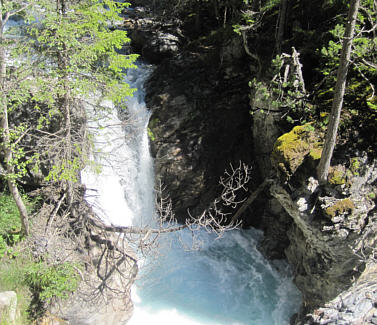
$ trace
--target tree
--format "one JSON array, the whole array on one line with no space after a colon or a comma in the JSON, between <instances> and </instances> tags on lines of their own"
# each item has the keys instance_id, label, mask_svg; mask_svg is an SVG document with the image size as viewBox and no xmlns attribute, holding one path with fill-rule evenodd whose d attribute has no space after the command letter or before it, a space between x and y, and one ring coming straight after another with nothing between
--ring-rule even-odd
<instances>
[{"instance_id":1,"label":"tree","mask_svg":"<svg viewBox=\"0 0 377 325\"><path fill-rule=\"evenodd\" d=\"M132 90L124 80L126 69L134 67L133 63L137 55L123 55L118 52L129 41L126 32L112 28L119 19L119 13L130 4L109 0L102 1L94 0L73 1L61 0L53 1L39 1L45 10L42 17L41 26L37 26L31 29L31 35L35 38L38 52L49 60L55 69L46 68L46 63L41 70L39 80L43 92L42 97L48 93L52 102L51 106L62 115L63 119L62 131L59 135L60 145L65 149L57 154L53 168L48 177L49 180L60 181L66 184L67 195L69 206L73 201L72 184L77 178L77 173L82 166L81 158L82 154L75 143L80 136L74 128L72 119L81 108L79 102L89 96L97 96L99 107L102 100L107 99L121 106L124 97L132 94Z\"/></svg>"},{"instance_id":2,"label":"tree","mask_svg":"<svg viewBox=\"0 0 377 325\"><path fill-rule=\"evenodd\" d=\"M345 90L348 69L350 62L352 42L354 36L355 26L360 4L360 0L351 0L343 42L339 67L337 73L337 81L336 81L334 97L331 110L329 123L325 138L323 150L321 156L320 162L317 168L317 174L320 184L325 184L327 181L327 177L336 141L337 131L338 129Z\"/></svg>"},{"instance_id":3,"label":"tree","mask_svg":"<svg viewBox=\"0 0 377 325\"><path fill-rule=\"evenodd\" d=\"M29 228L28 213L24 203L17 187L16 178L15 167L13 163L14 159L14 147L12 143L12 136L9 124L8 112L9 106L9 83L7 79L7 70L6 45L5 27L10 17L11 17L25 10L30 5L25 3L2 0L0 2L0 89L1 121L0 128L1 126L2 144L3 157L5 168L5 177L11 194L16 204L20 214L21 219L22 231L26 236L29 232Z\"/></svg>"},{"instance_id":4,"label":"tree","mask_svg":"<svg viewBox=\"0 0 377 325\"><path fill-rule=\"evenodd\" d=\"M73 184L78 178L78 174L85 161L81 146L86 136L81 127L76 129L78 112L84 117L83 106L80 101L89 96L96 97L98 107L101 108L101 101L108 99L121 106L123 98L133 93L124 79L124 74L127 68L132 68L137 55L120 54L120 49L130 41L125 31L117 30L112 27L120 20L119 13L130 4L109 0L56 1L38 0L31 2L1 0L1 6L1 46L0 50L1 70L1 117L3 158L8 186L19 208L23 226L23 232L28 233L28 219L26 210L16 184L26 173L33 159L28 159L24 151L25 145L22 138L31 138L38 157L38 164L43 164L48 170L45 180L49 182L58 182L67 192L67 204L71 207L73 200ZM38 126L17 125L17 121L9 121L9 113L19 110L24 104L40 116ZM6 24L11 16L22 14L28 23L24 27L26 31L23 37L7 38L4 33Z\"/></svg>"}]
</instances>

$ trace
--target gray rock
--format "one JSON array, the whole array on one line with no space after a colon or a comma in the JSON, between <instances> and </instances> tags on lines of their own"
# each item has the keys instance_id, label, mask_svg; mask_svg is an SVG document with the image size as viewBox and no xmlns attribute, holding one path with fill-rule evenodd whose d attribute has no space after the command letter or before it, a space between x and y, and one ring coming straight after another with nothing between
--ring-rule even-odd
<instances>
[{"instance_id":1,"label":"gray rock","mask_svg":"<svg viewBox=\"0 0 377 325\"><path fill-rule=\"evenodd\" d=\"M361 302L356 306L354 313L360 315L366 315L373 307L373 305L371 301L369 300L365 300Z\"/></svg>"},{"instance_id":2,"label":"gray rock","mask_svg":"<svg viewBox=\"0 0 377 325\"><path fill-rule=\"evenodd\" d=\"M7 291L5 292L1 292L0 295L0 322L1 324L9 322L13 323L14 322L16 318L17 304L17 296L15 292L13 291Z\"/></svg>"}]
</instances>

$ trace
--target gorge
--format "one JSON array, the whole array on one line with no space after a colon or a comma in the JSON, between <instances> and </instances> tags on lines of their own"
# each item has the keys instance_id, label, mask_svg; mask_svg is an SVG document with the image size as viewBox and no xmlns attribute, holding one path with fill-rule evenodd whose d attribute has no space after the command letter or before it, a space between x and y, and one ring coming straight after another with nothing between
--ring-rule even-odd
<instances>
[{"instance_id":1,"label":"gorge","mask_svg":"<svg viewBox=\"0 0 377 325\"><path fill-rule=\"evenodd\" d=\"M9 126L14 134L22 133L19 139L2 134L1 181L3 188L12 175L27 196L39 199L38 211L32 213L31 232L19 246L28 253L25 265L44 265L49 271L66 264L78 280L77 288L64 292L65 300L54 293L52 302L41 301L42 287L28 285L38 306L72 324L142 324L150 322L189 324L377 324L376 232L377 162L375 157L376 98L375 23L376 1L363 1L356 28L359 32L354 44L338 139L327 181L319 185L316 172L331 111L335 84L348 1L302 1L136 0L115 19L112 15L113 2L103 11L103 1L74 2L57 0L56 16L48 16L56 27L68 17L77 24L83 15L100 22L100 42L78 43L93 35L90 24L77 25L81 35L66 33L67 23L58 35L72 56L46 37L29 47L41 51L38 61L33 54L20 67L17 60L4 70L2 96L18 109L9 108ZM240 229L225 232L221 237L188 227L185 223L203 215L222 194L219 178L231 166L237 166L241 162L250 167L250 180L232 200L236 202L222 211L228 218L241 223ZM23 263L6 244L0 272L13 263ZM12 143L18 148L15 169L6 153ZM95 97L107 90L117 104ZM142 55L137 69L122 69L132 67L134 57L129 52ZM160 221L159 214L174 216L178 223ZM129 84L138 90L125 101L123 96L130 93ZM3 105L2 122L6 127L7 107ZM113 64L98 64L98 60L109 58ZM155 192L163 204L155 204ZM54 64L63 72L54 74ZM116 102L118 89L123 100ZM66 12L66 5L78 8ZM25 9L18 0L15 8ZM132 40L127 46L126 33ZM97 78L104 83L90 83ZM129 79L124 84L123 72ZM111 43L103 47L101 41Z\"/></svg>"},{"instance_id":2,"label":"gorge","mask_svg":"<svg viewBox=\"0 0 377 325\"><path fill-rule=\"evenodd\" d=\"M211 23L202 22L202 31L196 29L194 22L187 17L175 22L167 12L169 5L162 3L154 7L140 1L142 7L135 10L146 14L146 18L133 19L131 15L126 22L135 49L158 66L147 82L146 101L152 113L149 125L152 140L151 144L157 173L164 181L176 207L177 219L183 221L188 210L194 214L203 210L216 196L218 178L229 162L244 161L252 165L254 172L252 181L255 190L268 177L274 178L274 185L263 191L242 218L244 227L252 226L264 230L265 235L258 248L269 258L287 258L294 271L296 284L303 293L304 302L298 318L294 322L301 324L332 323L347 324L372 322L374 311L373 302L375 298L373 253L375 245L374 235L375 205L368 196L375 188L376 174L373 150L368 153L352 146L340 147L334 162L334 171L329 174L330 184L320 192L315 180L315 153L322 131L292 129L282 118L282 109L273 107L267 98L253 89L249 92L246 86L252 76L260 77L270 44L263 43L264 31L249 36L248 44L253 44L255 52L260 54L258 63L244 52L245 40L235 34L227 25L211 30ZM315 62L309 43L300 38L304 76L309 79L315 76L306 70ZM301 19L308 19L313 26L321 20L307 17L322 5L305 3ZM331 181L338 170L344 170L350 183ZM350 199L354 207L330 214L331 207L335 209ZM212 7L205 7L195 15L205 18ZM352 171L351 161L360 161L357 172ZM360 258L360 251L367 252L364 258ZM293 137L292 144L283 142ZM370 290L364 286L369 280ZM297 9L290 7L291 14ZM343 299L344 305L338 303Z\"/></svg>"}]
</instances>

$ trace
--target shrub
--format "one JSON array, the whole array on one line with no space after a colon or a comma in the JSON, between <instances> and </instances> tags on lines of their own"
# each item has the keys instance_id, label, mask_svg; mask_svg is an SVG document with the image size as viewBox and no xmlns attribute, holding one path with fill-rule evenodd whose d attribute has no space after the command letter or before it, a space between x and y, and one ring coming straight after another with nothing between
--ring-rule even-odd
<instances>
[{"instance_id":1,"label":"shrub","mask_svg":"<svg viewBox=\"0 0 377 325\"><path fill-rule=\"evenodd\" d=\"M38 297L42 301L49 302L53 297L62 298L67 298L71 292L76 291L79 281L79 277L78 273L75 269L75 265L67 262L61 264L49 266L44 262L31 263L26 269L24 281Z\"/></svg>"}]
</instances>

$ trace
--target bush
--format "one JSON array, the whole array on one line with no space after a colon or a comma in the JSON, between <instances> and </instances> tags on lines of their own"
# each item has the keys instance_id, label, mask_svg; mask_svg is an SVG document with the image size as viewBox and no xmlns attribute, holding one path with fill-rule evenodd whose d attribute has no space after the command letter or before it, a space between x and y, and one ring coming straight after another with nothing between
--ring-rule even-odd
<instances>
[{"instance_id":1,"label":"bush","mask_svg":"<svg viewBox=\"0 0 377 325\"><path fill-rule=\"evenodd\" d=\"M24 281L38 297L41 301L48 302L54 297L61 298L67 298L71 292L76 291L79 281L79 277L78 273L75 269L75 265L67 262L61 264L50 266L43 262L31 263L26 269Z\"/></svg>"}]
</instances>

